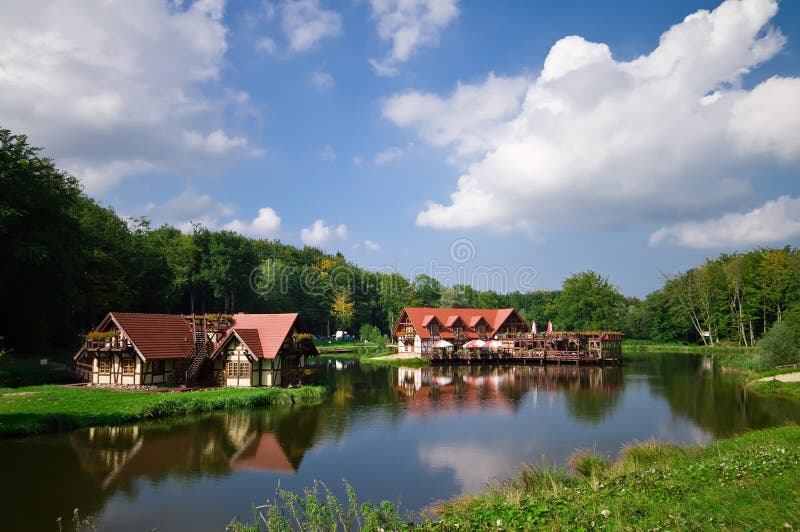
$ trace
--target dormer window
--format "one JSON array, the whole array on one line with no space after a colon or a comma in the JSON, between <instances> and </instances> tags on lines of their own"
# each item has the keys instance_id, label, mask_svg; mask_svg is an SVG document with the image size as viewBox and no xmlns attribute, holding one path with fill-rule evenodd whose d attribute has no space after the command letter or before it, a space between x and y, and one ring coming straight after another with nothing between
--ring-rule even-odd
<instances>
[{"instance_id":1,"label":"dormer window","mask_svg":"<svg viewBox=\"0 0 800 532\"><path fill-rule=\"evenodd\" d=\"M439 325L434 323L429 326L429 333L433 336L438 336L439 334Z\"/></svg>"},{"instance_id":2,"label":"dormer window","mask_svg":"<svg viewBox=\"0 0 800 532\"><path fill-rule=\"evenodd\" d=\"M459 337L462 335L463 329L462 327L452 327L451 329L454 336Z\"/></svg>"},{"instance_id":3,"label":"dormer window","mask_svg":"<svg viewBox=\"0 0 800 532\"><path fill-rule=\"evenodd\" d=\"M485 336L486 332L486 325L482 323L479 323L475 328L477 334L481 336Z\"/></svg>"}]
</instances>

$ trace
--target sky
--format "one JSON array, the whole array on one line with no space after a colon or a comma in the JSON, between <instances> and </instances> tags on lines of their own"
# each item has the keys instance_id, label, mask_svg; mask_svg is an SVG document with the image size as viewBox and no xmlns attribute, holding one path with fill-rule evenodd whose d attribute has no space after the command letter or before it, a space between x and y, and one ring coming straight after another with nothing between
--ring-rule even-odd
<instances>
[{"instance_id":1,"label":"sky","mask_svg":"<svg viewBox=\"0 0 800 532\"><path fill-rule=\"evenodd\" d=\"M123 216L145 216L156 226L167 223L188 231L192 223L341 253L362 267L411 275L427 272L447 285L466 283L499 291L557 289L565 277L588 268L608 277L627 295L643 296L662 285L662 274L682 271L722 252L800 244L800 2L771 0L495 2L456 0L306 0L227 2L222 0L50 1L17 0L0 4L0 126L24 134L81 182L86 193Z\"/></svg>"}]
</instances>

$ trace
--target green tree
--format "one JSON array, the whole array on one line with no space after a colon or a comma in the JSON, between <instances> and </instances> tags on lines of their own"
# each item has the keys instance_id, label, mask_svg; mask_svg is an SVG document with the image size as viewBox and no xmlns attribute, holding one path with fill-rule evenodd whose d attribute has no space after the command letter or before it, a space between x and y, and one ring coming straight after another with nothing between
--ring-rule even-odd
<instances>
[{"instance_id":1,"label":"green tree","mask_svg":"<svg viewBox=\"0 0 800 532\"><path fill-rule=\"evenodd\" d=\"M414 278L413 285L417 299L421 301L422 306L429 307L438 307L440 303L442 286L440 282L434 278L425 274L419 274Z\"/></svg>"},{"instance_id":2,"label":"green tree","mask_svg":"<svg viewBox=\"0 0 800 532\"><path fill-rule=\"evenodd\" d=\"M620 330L622 323L622 317L625 306L625 301L616 287L609 282L607 277L603 277L593 271L579 272L569 277L563 282L561 291L558 297L558 327L570 330Z\"/></svg>"}]
</instances>

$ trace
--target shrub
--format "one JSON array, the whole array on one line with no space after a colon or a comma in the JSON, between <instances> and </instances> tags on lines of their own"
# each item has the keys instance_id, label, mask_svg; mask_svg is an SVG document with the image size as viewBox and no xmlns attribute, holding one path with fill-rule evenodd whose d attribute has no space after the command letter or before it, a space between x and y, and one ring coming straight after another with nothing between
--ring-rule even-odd
<instances>
[{"instance_id":1,"label":"shrub","mask_svg":"<svg viewBox=\"0 0 800 532\"><path fill-rule=\"evenodd\" d=\"M764 337L759 344L761 351L761 355L767 365L775 366L800 362L798 354L800 350L800 342L797 334L790 326L783 322L778 322L772 327Z\"/></svg>"}]
</instances>

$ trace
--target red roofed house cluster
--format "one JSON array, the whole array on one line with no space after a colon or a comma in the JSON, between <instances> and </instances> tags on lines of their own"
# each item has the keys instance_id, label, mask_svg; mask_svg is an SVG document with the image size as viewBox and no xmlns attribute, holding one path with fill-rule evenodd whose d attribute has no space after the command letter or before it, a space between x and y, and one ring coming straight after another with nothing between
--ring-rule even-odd
<instances>
[{"instance_id":1,"label":"red roofed house cluster","mask_svg":"<svg viewBox=\"0 0 800 532\"><path fill-rule=\"evenodd\" d=\"M88 337L74 358L75 366L84 378L94 384L117 385L140 385L214 383L218 385L243 387L258 386L282 386L299 384L307 357L319 354L298 313L287 314L179 315L110 312Z\"/></svg>"},{"instance_id":2,"label":"red roofed house cluster","mask_svg":"<svg viewBox=\"0 0 800 532\"><path fill-rule=\"evenodd\" d=\"M403 311L392 333L393 338L397 339L399 352L424 354L441 345L443 341L452 345L451 349L457 350L470 340L486 340L503 336L530 332L530 327L514 308L500 309L430 308L416 308L406 307Z\"/></svg>"}]
</instances>

